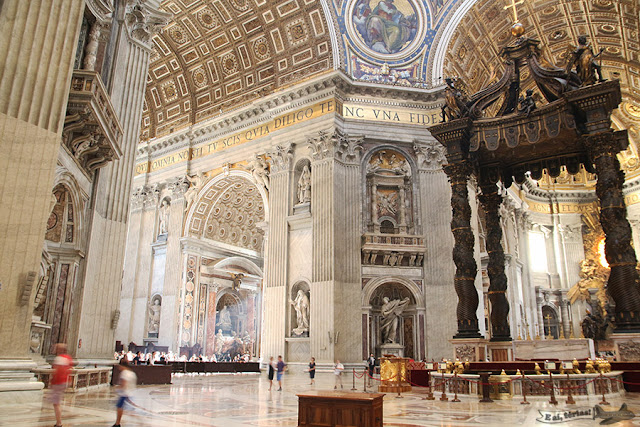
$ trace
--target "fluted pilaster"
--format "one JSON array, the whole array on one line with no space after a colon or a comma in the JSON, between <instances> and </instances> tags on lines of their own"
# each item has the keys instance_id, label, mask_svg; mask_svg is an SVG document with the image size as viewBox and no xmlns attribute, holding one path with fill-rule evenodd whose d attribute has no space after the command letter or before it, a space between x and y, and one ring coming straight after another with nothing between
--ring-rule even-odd
<instances>
[{"instance_id":1,"label":"fluted pilaster","mask_svg":"<svg viewBox=\"0 0 640 427\"><path fill-rule=\"evenodd\" d=\"M64 0L48 2L5 0L0 9L0 97L0 149L3 154L0 158L0 280L2 284L0 302L0 358L27 358L33 296L26 274L38 271L44 239L45 226L50 212L50 202L54 173L69 90L77 37L80 26L84 4L83 0Z\"/></svg>"},{"instance_id":2,"label":"fluted pilaster","mask_svg":"<svg viewBox=\"0 0 640 427\"><path fill-rule=\"evenodd\" d=\"M286 293L288 276L288 227L287 223L290 173L288 164L282 165L280 170L272 164L272 172L270 176L269 207L269 216L267 250L269 255L266 259L264 282L264 322L269 327L262 339L262 356L267 358L271 356L284 355L285 345L287 297Z\"/></svg>"}]
</instances>

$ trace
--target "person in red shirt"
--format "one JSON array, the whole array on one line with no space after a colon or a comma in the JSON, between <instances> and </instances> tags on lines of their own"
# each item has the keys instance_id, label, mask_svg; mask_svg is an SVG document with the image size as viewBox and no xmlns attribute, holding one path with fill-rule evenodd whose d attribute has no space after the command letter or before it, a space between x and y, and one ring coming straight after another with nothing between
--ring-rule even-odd
<instances>
[{"instance_id":1,"label":"person in red shirt","mask_svg":"<svg viewBox=\"0 0 640 427\"><path fill-rule=\"evenodd\" d=\"M66 354L66 344L59 343L55 345L56 357L52 363L53 371L49 385L50 390L49 399L53 405L56 419L56 427L62 427L61 412L61 405L64 393L67 386L71 369L74 364L72 357Z\"/></svg>"}]
</instances>

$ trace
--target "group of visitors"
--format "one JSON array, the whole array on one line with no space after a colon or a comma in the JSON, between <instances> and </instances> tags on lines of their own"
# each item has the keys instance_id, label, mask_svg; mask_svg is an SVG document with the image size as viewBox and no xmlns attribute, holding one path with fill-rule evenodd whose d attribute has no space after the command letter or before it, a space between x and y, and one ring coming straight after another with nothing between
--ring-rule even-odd
<instances>
[{"instance_id":1,"label":"group of visitors","mask_svg":"<svg viewBox=\"0 0 640 427\"><path fill-rule=\"evenodd\" d=\"M282 356L278 356L277 363L272 356L269 361L268 368L269 391L271 391L273 386L274 375L278 382L278 391L282 391L282 379L287 367L286 363L283 361ZM342 375L345 369L343 364L338 360L336 360L333 367L333 371L335 380L334 389L343 389ZM310 377L310 385L315 385L316 364L315 359L313 356L309 362L307 371ZM376 360L372 353L367 360L367 365L370 381L373 377Z\"/></svg>"},{"instance_id":2,"label":"group of visitors","mask_svg":"<svg viewBox=\"0 0 640 427\"><path fill-rule=\"evenodd\" d=\"M225 362L248 363L251 359L251 355L248 353L234 355L233 359L228 353L219 357L214 354L210 356L193 354L190 358L185 355L179 355L170 351L166 353L157 351L144 353L140 351L136 353L129 351L127 352L123 351L114 353L114 359L118 361L125 360L134 365L152 365L178 361L183 362Z\"/></svg>"},{"instance_id":3,"label":"group of visitors","mask_svg":"<svg viewBox=\"0 0 640 427\"><path fill-rule=\"evenodd\" d=\"M50 385L47 397L50 403L53 405L56 421L55 427L62 427L62 415L61 406L64 394L69 382L71 370L75 364L74 360L67 352L66 344L58 343L55 347L56 356L52 363L53 372L50 381ZM135 389L137 381L136 375L129 367L129 361L123 357L118 366L119 374L119 380L116 389L118 397L116 404L116 423L111 427L121 427L121 423L126 403L132 404L130 397Z\"/></svg>"}]
</instances>

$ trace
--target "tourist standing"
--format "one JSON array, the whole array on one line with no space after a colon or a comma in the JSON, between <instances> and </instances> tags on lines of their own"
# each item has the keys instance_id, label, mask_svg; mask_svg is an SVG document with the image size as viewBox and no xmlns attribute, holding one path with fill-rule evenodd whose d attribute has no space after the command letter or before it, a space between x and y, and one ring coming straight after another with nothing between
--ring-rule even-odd
<instances>
[{"instance_id":1,"label":"tourist standing","mask_svg":"<svg viewBox=\"0 0 640 427\"><path fill-rule=\"evenodd\" d=\"M282 391L282 378L287 366L284 362L281 355L278 356L277 369L277 379L279 386L279 387L278 391Z\"/></svg>"},{"instance_id":2,"label":"tourist standing","mask_svg":"<svg viewBox=\"0 0 640 427\"><path fill-rule=\"evenodd\" d=\"M340 362L339 360L336 360L334 367L335 382L334 389L337 389L337 386L340 385L340 388L343 389L342 378L342 372L344 371L344 367Z\"/></svg>"},{"instance_id":3,"label":"tourist standing","mask_svg":"<svg viewBox=\"0 0 640 427\"><path fill-rule=\"evenodd\" d=\"M311 385L315 384L314 383L315 373L316 367L315 358L312 357L310 362L309 365L310 384Z\"/></svg>"},{"instance_id":4,"label":"tourist standing","mask_svg":"<svg viewBox=\"0 0 640 427\"><path fill-rule=\"evenodd\" d=\"M124 412L124 406L126 402L131 403L130 397L135 389L137 378L134 372L129 368L128 364L124 363L118 366L120 372L119 379L119 383L117 387L118 399L116 406L117 416L116 423L111 427L120 427L121 420Z\"/></svg>"},{"instance_id":5,"label":"tourist standing","mask_svg":"<svg viewBox=\"0 0 640 427\"><path fill-rule=\"evenodd\" d=\"M375 369L375 366L376 360L373 353L371 353L369 358L367 360L368 375L369 377L368 382L370 386L372 385L373 381L373 377Z\"/></svg>"},{"instance_id":6,"label":"tourist standing","mask_svg":"<svg viewBox=\"0 0 640 427\"><path fill-rule=\"evenodd\" d=\"M271 391L272 390L273 380L276 368L276 364L273 357L270 357L270 359L268 365L268 378L270 386L269 387L269 391Z\"/></svg>"},{"instance_id":7,"label":"tourist standing","mask_svg":"<svg viewBox=\"0 0 640 427\"><path fill-rule=\"evenodd\" d=\"M62 427L61 412L61 405L64 393L68 383L70 371L73 365L73 359L66 352L66 345L58 342L55 347L56 356L52 364L53 370L53 374L50 383L50 390L49 399L54 408L56 423L56 427Z\"/></svg>"}]
</instances>

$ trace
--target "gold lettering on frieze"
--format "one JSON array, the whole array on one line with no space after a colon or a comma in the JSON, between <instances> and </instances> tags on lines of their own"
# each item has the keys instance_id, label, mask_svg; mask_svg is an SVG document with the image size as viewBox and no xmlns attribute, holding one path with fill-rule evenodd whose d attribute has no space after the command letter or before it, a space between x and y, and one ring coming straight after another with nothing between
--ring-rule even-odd
<instances>
[{"instance_id":1,"label":"gold lettering on frieze","mask_svg":"<svg viewBox=\"0 0 640 427\"><path fill-rule=\"evenodd\" d=\"M433 125L441 122L441 113L440 108L434 108L426 110L420 110L396 108L377 108L369 106L353 104L338 104L342 107L339 111L344 118L388 123L393 123L415 125Z\"/></svg>"},{"instance_id":2,"label":"gold lettering on frieze","mask_svg":"<svg viewBox=\"0 0 640 427\"><path fill-rule=\"evenodd\" d=\"M153 172L183 161L201 158L237 145L256 140L269 135L272 132L331 113L335 113L336 109L336 99L329 99L277 117L270 121L251 128L202 145L185 150L153 161L148 164L144 163L136 165L136 175Z\"/></svg>"},{"instance_id":3,"label":"gold lettering on frieze","mask_svg":"<svg viewBox=\"0 0 640 427\"><path fill-rule=\"evenodd\" d=\"M528 206L530 211L548 214L553 213L565 214L576 213L582 213L597 212L597 204L593 203L577 204L572 204L564 203L549 205L551 204L540 203L527 200ZM551 211L553 206L553 212Z\"/></svg>"},{"instance_id":4,"label":"gold lettering on frieze","mask_svg":"<svg viewBox=\"0 0 640 427\"><path fill-rule=\"evenodd\" d=\"M625 195L624 200L626 206L633 205L639 203L640 203L640 193L633 193Z\"/></svg>"}]
</instances>

